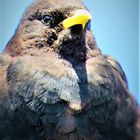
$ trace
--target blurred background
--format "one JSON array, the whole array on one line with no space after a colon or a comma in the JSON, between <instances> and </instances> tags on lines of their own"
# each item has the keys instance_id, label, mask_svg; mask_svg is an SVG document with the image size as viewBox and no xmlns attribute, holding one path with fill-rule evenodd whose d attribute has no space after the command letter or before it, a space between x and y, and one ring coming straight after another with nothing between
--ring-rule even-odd
<instances>
[{"instance_id":1,"label":"blurred background","mask_svg":"<svg viewBox=\"0 0 140 140\"><path fill-rule=\"evenodd\" d=\"M83 1L88 8L92 15L92 30L95 36L97 43L99 47L102 51L103 53L108 54L112 56L118 60L122 66L127 76L130 90L135 97L138 102L140 103L139 89L139 77L140 79L139 72L139 0L87 0L83 0ZM8 41L12 36L13 35L16 28L25 9L33 0L0 0L0 52L2 52Z\"/></svg>"}]
</instances>

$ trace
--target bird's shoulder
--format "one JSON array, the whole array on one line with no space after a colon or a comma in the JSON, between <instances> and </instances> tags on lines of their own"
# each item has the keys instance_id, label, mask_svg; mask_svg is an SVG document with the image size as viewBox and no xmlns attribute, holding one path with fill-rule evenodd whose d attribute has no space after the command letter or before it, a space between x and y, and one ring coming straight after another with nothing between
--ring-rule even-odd
<instances>
[{"instance_id":1,"label":"bird's shoulder","mask_svg":"<svg viewBox=\"0 0 140 140\"><path fill-rule=\"evenodd\" d=\"M0 55L0 98L7 96L8 83L7 82L7 69L10 64L12 60L10 56L9 55L1 54Z\"/></svg>"},{"instance_id":2,"label":"bird's shoulder","mask_svg":"<svg viewBox=\"0 0 140 140\"><path fill-rule=\"evenodd\" d=\"M106 60L107 61L108 61L111 66L116 74L120 76L126 84L128 83L127 80L125 73L122 67L118 61L116 59L109 55L104 55L104 57Z\"/></svg>"},{"instance_id":3,"label":"bird's shoulder","mask_svg":"<svg viewBox=\"0 0 140 140\"><path fill-rule=\"evenodd\" d=\"M7 54L1 54L0 57L0 113L0 139L8 139L12 140L21 139L25 139L29 140L34 139L40 139L40 137L36 132L35 133L33 128L29 123L27 119L25 114L21 111L17 111L17 106L20 107L18 106L24 103L22 102L20 94L16 99L17 92L21 89L17 89L21 86L18 85L22 85L23 88L24 86L23 93L24 94L30 90L26 90L30 87L29 81L31 78L34 71L35 66L33 65L33 61L30 57L24 56L26 57L19 56L21 57L12 57ZM18 91L15 93L13 92ZM27 88L24 87L26 86Z\"/></svg>"}]
</instances>

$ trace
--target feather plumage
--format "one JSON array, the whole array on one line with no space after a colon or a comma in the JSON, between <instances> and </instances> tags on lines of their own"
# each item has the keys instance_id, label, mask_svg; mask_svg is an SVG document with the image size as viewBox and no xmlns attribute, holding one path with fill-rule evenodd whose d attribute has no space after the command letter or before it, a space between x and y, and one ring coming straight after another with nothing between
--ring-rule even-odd
<instances>
[{"instance_id":1,"label":"feather plumage","mask_svg":"<svg viewBox=\"0 0 140 140\"><path fill-rule=\"evenodd\" d=\"M7 45L4 52L0 57L0 80L2 81L0 84L0 137L2 140L6 139L13 140L53 140L132 140L136 139L136 124L138 121L137 112L138 108L135 101L129 92L126 76L118 62L110 56L103 55L98 47L90 29L87 23L84 30L82 25L75 25L67 29L63 29L63 21L73 16L73 15L78 9L85 11L86 9L80 0L67 0L36 0L26 11L14 35ZM86 16L88 12L84 15Z\"/></svg>"}]
</instances>

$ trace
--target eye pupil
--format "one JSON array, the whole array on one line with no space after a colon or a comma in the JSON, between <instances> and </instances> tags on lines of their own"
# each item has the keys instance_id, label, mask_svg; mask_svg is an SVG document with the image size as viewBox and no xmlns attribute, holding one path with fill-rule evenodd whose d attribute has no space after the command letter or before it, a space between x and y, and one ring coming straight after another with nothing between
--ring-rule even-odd
<instances>
[{"instance_id":1,"label":"eye pupil","mask_svg":"<svg viewBox=\"0 0 140 140\"><path fill-rule=\"evenodd\" d=\"M89 20L86 26L89 31L91 27L91 21Z\"/></svg>"},{"instance_id":2,"label":"eye pupil","mask_svg":"<svg viewBox=\"0 0 140 140\"><path fill-rule=\"evenodd\" d=\"M52 17L48 15L45 15L44 17L43 15L42 22L46 24L50 24Z\"/></svg>"}]
</instances>

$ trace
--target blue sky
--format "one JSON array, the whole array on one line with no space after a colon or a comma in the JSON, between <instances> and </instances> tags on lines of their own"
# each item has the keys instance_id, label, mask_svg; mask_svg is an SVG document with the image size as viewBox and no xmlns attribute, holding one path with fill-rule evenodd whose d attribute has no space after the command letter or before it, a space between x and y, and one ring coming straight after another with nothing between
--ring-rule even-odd
<instances>
[{"instance_id":1,"label":"blue sky","mask_svg":"<svg viewBox=\"0 0 140 140\"><path fill-rule=\"evenodd\" d=\"M90 11L92 15L92 30L95 36L97 43L99 47L102 51L103 53L108 54L112 56L118 60L122 66L127 76L129 84L130 90L136 98L140 103L139 90L139 1L137 0L83 0L86 5ZM18 24L22 14L25 9L33 0L0 0L0 51L1 53L3 49L8 41L12 36Z\"/></svg>"}]
</instances>

